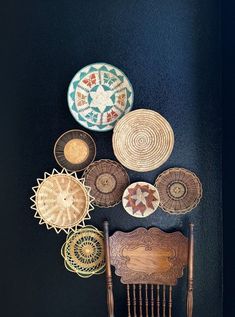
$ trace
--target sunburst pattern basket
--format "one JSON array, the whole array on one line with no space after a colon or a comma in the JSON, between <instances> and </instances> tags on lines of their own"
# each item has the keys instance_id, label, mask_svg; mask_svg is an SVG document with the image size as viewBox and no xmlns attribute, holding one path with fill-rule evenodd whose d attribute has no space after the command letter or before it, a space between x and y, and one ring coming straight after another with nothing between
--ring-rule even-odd
<instances>
[{"instance_id":1,"label":"sunburst pattern basket","mask_svg":"<svg viewBox=\"0 0 235 317\"><path fill-rule=\"evenodd\" d=\"M64 169L60 172L53 168L52 174L44 173L44 179L37 179L38 186L33 187L34 194L31 198L34 204L30 207L36 211L34 217L40 219L39 224L45 224L48 229L54 228L57 233L61 231L68 233L70 230L75 231L78 227L85 226L85 220L91 219L90 218L89 212L95 208L92 205L93 199L90 194L90 188L84 184L84 179L79 179L75 172L71 173Z\"/></svg>"},{"instance_id":2,"label":"sunburst pattern basket","mask_svg":"<svg viewBox=\"0 0 235 317\"><path fill-rule=\"evenodd\" d=\"M155 111L144 109L138 109L127 114L120 120L119 120L115 126L113 136L113 149L115 155L122 165L130 169L140 172L144 172L154 170L163 164L169 157L173 149L174 143L174 133L168 121Z\"/></svg>"},{"instance_id":3,"label":"sunburst pattern basket","mask_svg":"<svg viewBox=\"0 0 235 317\"><path fill-rule=\"evenodd\" d=\"M96 228L92 226L86 226L69 235L68 236L63 246L62 245L61 253L64 259L65 266L68 270L77 274L81 277L87 278L95 274L101 274L105 271L104 250L104 240L102 232Z\"/></svg>"},{"instance_id":4,"label":"sunburst pattern basket","mask_svg":"<svg viewBox=\"0 0 235 317\"><path fill-rule=\"evenodd\" d=\"M202 196L202 186L200 181L198 177L192 172L186 169L182 168L170 168L159 175L156 180L155 185L159 191L160 199L160 208L169 213L174 214L183 214L190 211L198 205Z\"/></svg>"}]
</instances>

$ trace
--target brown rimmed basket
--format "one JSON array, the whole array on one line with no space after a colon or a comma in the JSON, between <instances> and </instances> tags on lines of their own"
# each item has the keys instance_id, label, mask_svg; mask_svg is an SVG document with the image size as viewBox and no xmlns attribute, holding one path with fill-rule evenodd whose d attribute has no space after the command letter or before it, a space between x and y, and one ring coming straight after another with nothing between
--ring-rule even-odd
<instances>
[{"instance_id":1,"label":"brown rimmed basket","mask_svg":"<svg viewBox=\"0 0 235 317\"><path fill-rule=\"evenodd\" d=\"M155 185L159 192L160 198L160 205L159 205L162 210L171 214L184 214L191 211L193 209L198 205L201 199L202 195L202 186L200 181L196 174L189 170L182 168L175 167L166 170L159 175L155 181Z\"/></svg>"},{"instance_id":2,"label":"brown rimmed basket","mask_svg":"<svg viewBox=\"0 0 235 317\"><path fill-rule=\"evenodd\" d=\"M65 132L59 137L55 143L54 148L54 156L57 162L62 168L66 168L67 170L72 171L78 172L84 170L88 165L94 161L96 154L96 145L94 140L91 135L86 132L82 130L77 129L73 129Z\"/></svg>"},{"instance_id":3,"label":"brown rimmed basket","mask_svg":"<svg viewBox=\"0 0 235 317\"><path fill-rule=\"evenodd\" d=\"M91 187L91 194L94 198L93 204L99 207L107 208L112 207L120 203L122 199L123 192L130 182L128 174L124 167L119 163L115 161L107 159L101 159L90 164L83 174L83 178L85 179L85 185Z\"/></svg>"}]
</instances>

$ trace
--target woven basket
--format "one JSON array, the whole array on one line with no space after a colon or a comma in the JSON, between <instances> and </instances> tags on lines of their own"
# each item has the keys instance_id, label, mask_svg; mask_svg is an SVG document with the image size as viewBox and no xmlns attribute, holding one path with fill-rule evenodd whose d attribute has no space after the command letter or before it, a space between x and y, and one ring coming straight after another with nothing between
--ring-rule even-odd
<instances>
[{"instance_id":1,"label":"woven basket","mask_svg":"<svg viewBox=\"0 0 235 317\"><path fill-rule=\"evenodd\" d=\"M129 185L124 191L122 201L124 209L132 216L139 218L143 218L148 216L152 214L158 208L159 204L159 194L157 189L153 185L146 182L136 182Z\"/></svg>"},{"instance_id":2,"label":"woven basket","mask_svg":"<svg viewBox=\"0 0 235 317\"><path fill-rule=\"evenodd\" d=\"M93 204L97 206L106 208L115 206L121 201L123 193L125 189L130 183L128 174L122 165L115 161L110 160L106 159L102 159L91 163L88 167L84 172L83 177L85 180L85 185L91 187L91 195L95 198Z\"/></svg>"},{"instance_id":3,"label":"woven basket","mask_svg":"<svg viewBox=\"0 0 235 317\"><path fill-rule=\"evenodd\" d=\"M155 185L159 191L160 199L160 208L167 212L171 214L182 214L186 213L190 211L198 205L202 196L202 186L200 181L198 177L192 172L186 169L182 168L170 168L159 175L156 180Z\"/></svg>"},{"instance_id":4,"label":"woven basket","mask_svg":"<svg viewBox=\"0 0 235 317\"><path fill-rule=\"evenodd\" d=\"M44 179L37 179L38 186L32 188L35 194L31 199L34 204L30 207L35 210L36 210L35 217L40 219L39 224L46 224L48 229L54 228L58 234L62 230L67 233L71 230L76 231L78 227L86 226L84 221L90 219L89 212L94 209L91 203L93 199L90 195L90 188L84 185L84 179L78 179L76 173L74 172L70 174L64 169L60 172L54 169L53 170L52 174L44 173Z\"/></svg>"},{"instance_id":5,"label":"woven basket","mask_svg":"<svg viewBox=\"0 0 235 317\"><path fill-rule=\"evenodd\" d=\"M62 247L61 252L64 259L64 263L66 268L70 271L78 274L81 278L86 278L90 277L95 274L101 274L105 271L104 248L104 241L103 234L99 230L92 226L86 226L67 236L66 241Z\"/></svg>"},{"instance_id":6,"label":"woven basket","mask_svg":"<svg viewBox=\"0 0 235 317\"><path fill-rule=\"evenodd\" d=\"M174 134L172 128L165 118L164 118L158 113L154 111L145 109L139 109L126 114L115 126L112 140L114 153L117 159L127 168L140 172L144 172L154 170L163 164L169 157L173 149L174 143Z\"/></svg>"},{"instance_id":7,"label":"woven basket","mask_svg":"<svg viewBox=\"0 0 235 317\"><path fill-rule=\"evenodd\" d=\"M54 147L54 156L57 162L61 167L65 168L70 171L76 171L76 172L84 170L94 159L96 154L96 146L95 142L91 136L87 133L81 130L76 129L70 130L62 134L57 140Z\"/></svg>"}]
</instances>

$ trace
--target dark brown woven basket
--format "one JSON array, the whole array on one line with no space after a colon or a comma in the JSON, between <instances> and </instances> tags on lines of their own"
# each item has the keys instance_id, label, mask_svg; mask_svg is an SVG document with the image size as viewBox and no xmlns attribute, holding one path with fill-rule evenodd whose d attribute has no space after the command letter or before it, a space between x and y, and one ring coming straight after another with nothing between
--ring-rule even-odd
<instances>
[{"instance_id":1,"label":"dark brown woven basket","mask_svg":"<svg viewBox=\"0 0 235 317\"><path fill-rule=\"evenodd\" d=\"M85 185L91 187L91 194L94 199L93 204L97 206L106 208L114 206L120 202L122 198L123 193L125 189L130 183L128 174L122 165L115 161L110 160L106 159L102 159L91 163L88 167L84 172L83 176L85 179Z\"/></svg>"},{"instance_id":2,"label":"dark brown woven basket","mask_svg":"<svg viewBox=\"0 0 235 317\"><path fill-rule=\"evenodd\" d=\"M190 211L198 205L202 196L202 186L200 181L198 177L192 172L186 169L182 168L170 168L159 175L155 181L155 185L159 191L160 199L160 208L167 212L171 214L182 214L186 213Z\"/></svg>"},{"instance_id":3,"label":"dark brown woven basket","mask_svg":"<svg viewBox=\"0 0 235 317\"><path fill-rule=\"evenodd\" d=\"M81 130L73 129L75 130L70 130L61 135L57 140L54 147L54 155L57 162L61 167L65 168L70 171L76 171L76 172L84 170L95 158L96 154L96 146L95 142L91 136L87 133Z\"/></svg>"}]
</instances>

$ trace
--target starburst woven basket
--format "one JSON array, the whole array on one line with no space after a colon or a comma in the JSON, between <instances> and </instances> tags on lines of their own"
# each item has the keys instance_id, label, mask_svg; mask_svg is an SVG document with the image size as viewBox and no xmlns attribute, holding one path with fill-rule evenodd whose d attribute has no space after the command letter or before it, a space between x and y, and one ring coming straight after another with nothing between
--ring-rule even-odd
<instances>
[{"instance_id":1,"label":"starburst woven basket","mask_svg":"<svg viewBox=\"0 0 235 317\"><path fill-rule=\"evenodd\" d=\"M121 164L130 169L140 172L144 172L154 170L163 164L170 157L174 144L174 133L168 121L158 113L154 111L146 109L139 109L126 114L123 118L119 120L115 126L112 140L114 153Z\"/></svg>"},{"instance_id":2,"label":"starburst woven basket","mask_svg":"<svg viewBox=\"0 0 235 317\"><path fill-rule=\"evenodd\" d=\"M76 231L78 227L82 227L85 226L85 220L91 219L89 212L94 209L92 204L93 198L90 194L90 188L84 184L84 179L78 179L76 172L69 173L68 171L64 169L60 172L53 168L52 174L44 173L44 179L37 179L37 186L33 187L34 195L30 198L33 202L32 209L36 211L34 217L39 219L39 224L45 224L48 230L54 228L57 233L63 231L67 233L71 230Z\"/></svg>"},{"instance_id":3,"label":"starburst woven basket","mask_svg":"<svg viewBox=\"0 0 235 317\"><path fill-rule=\"evenodd\" d=\"M61 253L64 259L65 266L68 270L77 274L81 277L87 278L95 274L101 274L105 271L104 250L104 240L102 232L96 228L92 226L87 226L74 232L67 236L66 242L62 245Z\"/></svg>"}]
</instances>

